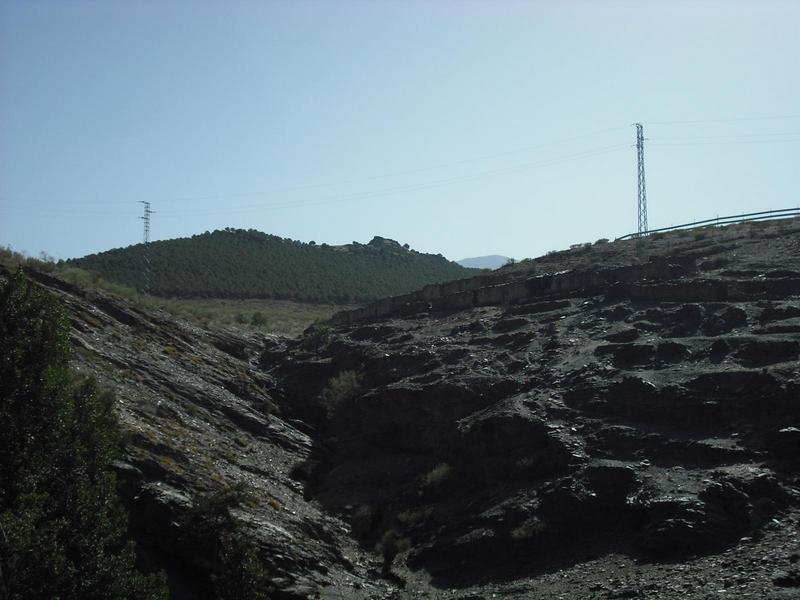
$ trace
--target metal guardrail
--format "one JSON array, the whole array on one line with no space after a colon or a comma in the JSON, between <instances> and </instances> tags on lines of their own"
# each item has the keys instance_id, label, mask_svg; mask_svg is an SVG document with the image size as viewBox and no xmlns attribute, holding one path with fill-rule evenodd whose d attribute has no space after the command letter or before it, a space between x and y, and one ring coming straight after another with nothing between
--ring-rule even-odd
<instances>
[{"instance_id":1,"label":"metal guardrail","mask_svg":"<svg viewBox=\"0 0 800 600\"><path fill-rule=\"evenodd\" d=\"M632 233L624 235L615 239L615 241L645 237L652 234L709 225L723 225L741 223L751 221L796 217L800 217L800 207L780 209L720 217L651 230L645 233Z\"/></svg>"}]
</instances>

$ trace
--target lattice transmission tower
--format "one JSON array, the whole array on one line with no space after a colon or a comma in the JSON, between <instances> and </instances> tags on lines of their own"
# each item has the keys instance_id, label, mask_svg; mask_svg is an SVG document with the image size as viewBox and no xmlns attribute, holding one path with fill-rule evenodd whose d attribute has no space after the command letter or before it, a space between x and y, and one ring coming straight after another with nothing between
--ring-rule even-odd
<instances>
[{"instance_id":1,"label":"lattice transmission tower","mask_svg":"<svg viewBox=\"0 0 800 600\"><path fill-rule=\"evenodd\" d=\"M150 207L150 202L140 201L144 208L143 216L139 217L143 222L144 227L143 234L144 253L143 264L143 290L144 294L149 294L151 277L151 264L149 244L150 240L150 217L153 212Z\"/></svg>"},{"instance_id":2,"label":"lattice transmission tower","mask_svg":"<svg viewBox=\"0 0 800 600\"><path fill-rule=\"evenodd\" d=\"M645 183L644 148L644 142L643 127L641 123L635 123L637 139L636 146L637 150L638 170L638 232L639 236L646 235L648 231L647 214L646 188Z\"/></svg>"}]
</instances>

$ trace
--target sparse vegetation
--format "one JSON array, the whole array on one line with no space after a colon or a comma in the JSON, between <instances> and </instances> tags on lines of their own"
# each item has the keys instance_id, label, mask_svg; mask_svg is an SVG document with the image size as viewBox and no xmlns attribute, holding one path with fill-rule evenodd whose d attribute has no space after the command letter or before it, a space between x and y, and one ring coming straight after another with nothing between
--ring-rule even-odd
<instances>
[{"instance_id":1,"label":"sparse vegetation","mask_svg":"<svg viewBox=\"0 0 800 600\"><path fill-rule=\"evenodd\" d=\"M303 349L310 351L318 352L330 343L331 339L331 329L329 325L320 319L316 319L304 332L301 340Z\"/></svg>"},{"instance_id":2,"label":"sparse vegetation","mask_svg":"<svg viewBox=\"0 0 800 600\"><path fill-rule=\"evenodd\" d=\"M432 487L438 486L450 477L452 473L452 469L450 465L444 462L437 465L423 476L423 486Z\"/></svg>"},{"instance_id":3,"label":"sparse vegetation","mask_svg":"<svg viewBox=\"0 0 800 600\"><path fill-rule=\"evenodd\" d=\"M385 577L389 577L391 573L391 568L396 555L408 549L410 545L409 539L402 537L395 529L390 529L385 532L377 549L381 551L383 557L382 574Z\"/></svg>"},{"instance_id":4,"label":"sparse vegetation","mask_svg":"<svg viewBox=\"0 0 800 600\"><path fill-rule=\"evenodd\" d=\"M433 512L433 508L429 508L422 510L407 510L400 512L397 516L397 521L409 529L425 522L430 517Z\"/></svg>"},{"instance_id":5,"label":"sparse vegetation","mask_svg":"<svg viewBox=\"0 0 800 600\"><path fill-rule=\"evenodd\" d=\"M184 519L185 530L191 539L187 540L198 548L198 553L204 553L211 564L218 565L218 571L211 576L216 598L223 600L267 600L272 589L271 581L260 557L258 548L245 531L243 525L232 515L232 510L244 505L255 505L254 495L242 484L221 487L218 491L200 497L193 508Z\"/></svg>"},{"instance_id":6,"label":"sparse vegetation","mask_svg":"<svg viewBox=\"0 0 800 600\"><path fill-rule=\"evenodd\" d=\"M348 370L341 372L329 380L326 386L320 394L320 400L326 408L330 415L345 401L355 398L360 387L361 378L356 371Z\"/></svg>"},{"instance_id":7,"label":"sparse vegetation","mask_svg":"<svg viewBox=\"0 0 800 600\"><path fill-rule=\"evenodd\" d=\"M288 300L260 300L256 299L244 300L209 299L163 299L151 297L140 298L144 305L163 310L178 318L198 323L198 315L203 315L207 324L214 326L232 326L238 328L252 328L273 333L294 336L299 335L315 321L329 318L336 312L350 307L346 306L292 302ZM258 312L262 316L253 318Z\"/></svg>"},{"instance_id":8,"label":"sparse vegetation","mask_svg":"<svg viewBox=\"0 0 800 600\"><path fill-rule=\"evenodd\" d=\"M127 299L147 308L162 310L175 317L204 325L250 327L265 329L277 334L298 335L316 320L328 318L337 311L347 309L349 305L321 304L286 300L262 299L174 298L170 299L144 295L131 287L110 282L97 275L81 269L70 267L63 263L48 262L42 258L30 258L7 247L0 247L0 263L11 271L20 266L31 268L44 272L85 290L95 290ZM260 313L266 322L255 326L251 325L255 313Z\"/></svg>"},{"instance_id":9,"label":"sparse vegetation","mask_svg":"<svg viewBox=\"0 0 800 600\"><path fill-rule=\"evenodd\" d=\"M513 541L521 542L533 538L546 530L546 526L544 522L538 521L528 522L524 523L515 528L510 532L510 536Z\"/></svg>"}]
</instances>

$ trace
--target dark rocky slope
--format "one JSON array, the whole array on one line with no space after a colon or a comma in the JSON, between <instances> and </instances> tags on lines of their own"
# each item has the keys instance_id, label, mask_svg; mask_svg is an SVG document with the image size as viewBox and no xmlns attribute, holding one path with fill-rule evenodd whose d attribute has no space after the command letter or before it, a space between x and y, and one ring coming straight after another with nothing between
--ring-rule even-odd
<instances>
[{"instance_id":1,"label":"dark rocky slope","mask_svg":"<svg viewBox=\"0 0 800 600\"><path fill-rule=\"evenodd\" d=\"M480 280L431 288L409 299L383 302L379 319L374 309L338 316L331 338L310 351L308 341L246 337L232 331L200 330L118 300L84 292L37 274L39 281L62 296L73 319L77 364L118 389L120 414L129 433L126 462L118 467L132 518L132 533L146 549L149 562L168 567L176 597L202 597L214 566L186 544L179 520L201 493L240 481L249 485L256 499L233 512L258 544L278 586L277 598L792 598L800 596L799 483L796 475L800 453L800 226L787 223L694 237L602 245L516 266ZM382 578L381 540L389 539L393 574Z\"/></svg>"},{"instance_id":2,"label":"dark rocky slope","mask_svg":"<svg viewBox=\"0 0 800 600\"><path fill-rule=\"evenodd\" d=\"M290 343L285 353L267 350L264 363L279 383L284 409L316 426L315 449L305 470L308 492L332 513L345 517L366 549L378 544L388 530L408 541L398 568L417 586L470 591L464 597L489 597L496 592L522 597L615 597L670 597L727 593L763 598L796 578L796 505L800 497L795 473L800 449L800 269L798 229L782 225L766 235L693 240L667 246L667 253L645 247L632 266L593 267L537 276L523 270L438 286L338 315L335 340L318 354L304 354ZM319 404L325 380L351 370L361 378L360 389L323 412ZM718 573L715 558L728 552L767 557L757 568L728 559L729 574ZM697 566L697 577L659 582L659 569L685 562L681 569ZM758 547L773 532L788 548ZM564 586L563 577L589 577ZM620 563L627 577L598 575L618 572ZM584 574L585 564L605 565ZM768 569L795 573L787 578Z\"/></svg>"},{"instance_id":3,"label":"dark rocky slope","mask_svg":"<svg viewBox=\"0 0 800 600\"><path fill-rule=\"evenodd\" d=\"M350 538L347 524L304 498L302 485L291 477L292 469L309 457L313 443L308 426L298 427L274 414L277 410L270 397L271 379L256 368L264 340L240 332L200 329L187 323L175 321L165 313L146 311L127 301L78 288L30 269L29 276L61 298L72 322L73 366L80 372L94 374L102 384L116 390L120 420L126 435L125 458L116 465L121 492L130 514L130 534L138 543L144 569L167 569L173 598L213 598L211 580L221 567L198 542L196 533L187 527L189 513L202 497L241 483L252 499L231 512L257 546L277 588L274 598L304 598L326 588L338 589L345 582L367 581L366 566L371 557Z\"/></svg>"}]
</instances>

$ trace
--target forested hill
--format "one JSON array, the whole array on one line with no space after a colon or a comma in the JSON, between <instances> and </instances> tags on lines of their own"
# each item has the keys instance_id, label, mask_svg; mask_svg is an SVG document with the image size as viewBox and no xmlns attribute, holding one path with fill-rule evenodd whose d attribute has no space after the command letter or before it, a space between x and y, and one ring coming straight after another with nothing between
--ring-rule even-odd
<instances>
[{"instance_id":1,"label":"forested hill","mask_svg":"<svg viewBox=\"0 0 800 600\"><path fill-rule=\"evenodd\" d=\"M467 277L476 272L436 255L420 253L389 239L376 237L367 244L354 243L342 246L319 245L286 239L253 230L225 229L184 238L150 243L151 275L150 292L159 297L273 298L320 302L346 302L363 301L405 293L431 283ZM69 264L95 273L106 279L141 289L143 284L144 245L140 244L69 260Z\"/></svg>"}]
</instances>

